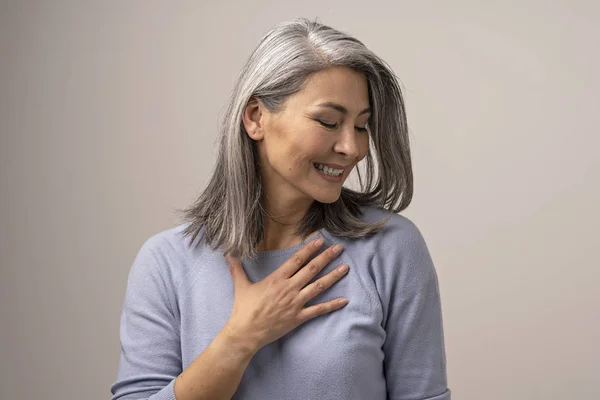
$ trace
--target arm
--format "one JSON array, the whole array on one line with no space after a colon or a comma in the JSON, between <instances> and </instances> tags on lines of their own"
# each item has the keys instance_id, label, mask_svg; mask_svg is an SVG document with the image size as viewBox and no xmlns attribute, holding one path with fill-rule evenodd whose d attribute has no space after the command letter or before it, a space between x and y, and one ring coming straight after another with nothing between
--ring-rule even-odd
<instances>
[{"instance_id":1,"label":"arm","mask_svg":"<svg viewBox=\"0 0 600 400\"><path fill-rule=\"evenodd\" d=\"M175 382L174 391L177 400L230 400L239 386L243 374L256 351L254 346L248 345L234 334L228 332L225 327L211 344L179 375Z\"/></svg>"},{"instance_id":2,"label":"arm","mask_svg":"<svg viewBox=\"0 0 600 400\"><path fill-rule=\"evenodd\" d=\"M384 324L386 339L383 346L384 354L384 365L388 390L388 399L393 400L415 399L438 400L450 400L450 392L447 386L446 365L440 296L437 275L431 257L424 239L415 225L410 221L402 230L400 242L389 252L394 259L390 259L385 289L389 299Z\"/></svg>"},{"instance_id":3,"label":"arm","mask_svg":"<svg viewBox=\"0 0 600 400\"><path fill-rule=\"evenodd\" d=\"M210 345L183 371L179 328L180 322L175 294L176 285L172 281L166 264L158 262L156 249L159 245L157 239L149 239L141 248L130 270L120 324L121 351L117 379L111 387L112 400L140 399L157 400L174 400L231 399L238 387L243 374L255 352L255 347L227 328L223 329Z\"/></svg>"}]
</instances>

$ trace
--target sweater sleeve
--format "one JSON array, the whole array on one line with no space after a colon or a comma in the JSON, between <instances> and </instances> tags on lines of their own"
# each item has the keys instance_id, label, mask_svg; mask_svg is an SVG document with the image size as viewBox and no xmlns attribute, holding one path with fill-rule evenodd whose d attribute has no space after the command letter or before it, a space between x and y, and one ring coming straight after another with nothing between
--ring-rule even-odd
<instances>
[{"instance_id":1,"label":"sweater sleeve","mask_svg":"<svg viewBox=\"0 0 600 400\"><path fill-rule=\"evenodd\" d=\"M410 220L407 219L400 235L394 235L393 242L388 243L387 263L385 285L385 290L389 300L384 318L386 337L383 347L384 355L384 367L389 400L423 399L428 400L450 400L450 391L447 386L446 365L440 298L437 275L425 241L419 230Z\"/></svg>"},{"instance_id":2,"label":"sweater sleeve","mask_svg":"<svg viewBox=\"0 0 600 400\"><path fill-rule=\"evenodd\" d=\"M151 238L144 243L138 253L129 272L124 302L120 320L120 337L121 349L117 377L111 388L112 400L146 399L151 400L175 400L174 387L174 380L182 371L182 364L179 334L179 320L175 311L176 303L172 281L169 276L165 260L157 257L158 238Z\"/></svg>"}]
</instances>

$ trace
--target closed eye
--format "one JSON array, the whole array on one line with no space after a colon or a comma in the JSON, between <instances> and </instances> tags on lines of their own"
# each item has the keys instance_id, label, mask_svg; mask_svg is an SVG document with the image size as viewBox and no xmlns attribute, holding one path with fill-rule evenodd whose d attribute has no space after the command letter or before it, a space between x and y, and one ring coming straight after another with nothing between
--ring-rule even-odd
<instances>
[{"instance_id":1,"label":"closed eye","mask_svg":"<svg viewBox=\"0 0 600 400\"><path fill-rule=\"evenodd\" d=\"M318 120L319 123L326 128L330 129L334 129L339 125L337 124L328 124L322 121ZM364 127L355 127L356 130L360 132L367 132L368 130L366 126Z\"/></svg>"},{"instance_id":2,"label":"closed eye","mask_svg":"<svg viewBox=\"0 0 600 400\"><path fill-rule=\"evenodd\" d=\"M323 126L329 129L333 129L337 127L337 124L328 124L322 121L318 120L319 123Z\"/></svg>"}]
</instances>

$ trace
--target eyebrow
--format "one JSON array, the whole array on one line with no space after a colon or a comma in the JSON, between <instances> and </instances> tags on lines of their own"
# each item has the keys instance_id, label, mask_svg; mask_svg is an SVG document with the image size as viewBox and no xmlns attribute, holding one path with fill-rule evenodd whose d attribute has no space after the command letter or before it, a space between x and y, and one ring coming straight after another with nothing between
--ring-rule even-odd
<instances>
[{"instance_id":1,"label":"eyebrow","mask_svg":"<svg viewBox=\"0 0 600 400\"><path fill-rule=\"evenodd\" d=\"M337 103L331 102L326 102L324 103L318 104L317 107L324 108L331 108L336 110L340 112L345 115L349 113L348 109L341 105ZM358 114L359 116L367 113L371 113L371 109L370 107L363 110Z\"/></svg>"}]
</instances>

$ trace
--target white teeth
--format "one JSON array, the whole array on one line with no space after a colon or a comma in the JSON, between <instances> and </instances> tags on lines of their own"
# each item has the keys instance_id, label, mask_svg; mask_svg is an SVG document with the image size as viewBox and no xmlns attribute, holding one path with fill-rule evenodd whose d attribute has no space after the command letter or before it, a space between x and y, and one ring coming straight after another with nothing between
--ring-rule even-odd
<instances>
[{"instance_id":1,"label":"white teeth","mask_svg":"<svg viewBox=\"0 0 600 400\"><path fill-rule=\"evenodd\" d=\"M315 163L315 166L321 171L328 175L334 176L338 176L342 174L343 173L343 169L333 169L328 167L321 164Z\"/></svg>"}]
</instances>

